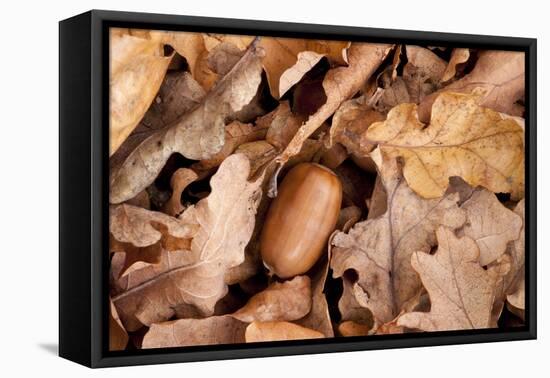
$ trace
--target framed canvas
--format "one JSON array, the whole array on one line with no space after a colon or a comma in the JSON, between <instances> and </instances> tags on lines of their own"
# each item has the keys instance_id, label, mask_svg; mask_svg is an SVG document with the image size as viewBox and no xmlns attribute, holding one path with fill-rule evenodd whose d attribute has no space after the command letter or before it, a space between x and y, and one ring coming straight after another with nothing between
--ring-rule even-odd
<instances>
[{"instance_id":1,"label":"framed canvas","mask_svg":"<svg viewBox=\"0 0 550 378\"><path fill-rule=\"evenodd\" d=\"M536 335L536 39L103 11L94 10L60 22L60 193L59 354L63 357L91 367L98 367L533 339Z\"/></svg>"}]
</instances>

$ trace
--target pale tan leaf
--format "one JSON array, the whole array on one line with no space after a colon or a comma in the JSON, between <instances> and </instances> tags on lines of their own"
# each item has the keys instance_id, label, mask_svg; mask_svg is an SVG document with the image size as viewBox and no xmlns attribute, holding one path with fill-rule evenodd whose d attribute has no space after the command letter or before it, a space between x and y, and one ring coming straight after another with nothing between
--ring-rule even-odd
<instances>
[{"instance_id":1,"label":"pale tan leaf","mask_svg":"<svg viewBox=\"0 0 550 378\"><path fill-rule=\"evenodd\" d=\"M246 324L228 315L216 316L200 319L182 319L153 324L145 335L142 345L143 349L204 345L220 344L243 343L246 326Z\"/></svg>"},{"instance_id":2,"label":"pale tan leaf","mask_svg":"<svg viewBox=\"0 0 550 378\"><path fill-rule=\"evenodd\" d=\"M186 168L180 168L174 172L171 178L171 182L172 194L169 200L165 204L162 210L167 214L173 216L177 216L182 213L185 209L181 202L181 195L188 185L197 180L198 176L193 170Z\"/></svg>"},{"instance_id":3,"label":"pale tan leaf","mask_svg":"<svg viewBox=\"0 0 550 378\"><path fill-rule=\"evenodd\" d=\"M121 322L119 318L115 307L110 300L110 306L109 329L109 350L112 351L124 350L126 348L128 341L128 335Z\"/></svg>"},{"instance_id":4,"label":"pale tan leaf","mask_svg":"<svg viewBox=\"0 0 550 378\"><path fill-rule=\"evenodd\" d=\"M247 326L245 333L246 342L259 342L272 341L295 340L309 339L324 338L325 336L320 332L310 329L288 322L254 322Z\"/></svg>"},{"instance_id":5,"label":"pale tan leaf","mask_svg":"<svg viewBox=\"0 0 550 378\"><path fill-rule=\"evenodd\" d=\"M305 123L301 126L281 155L276 159L281 166L292 156L296 154L300 151L305 140L311 135L337 110L341 103L351 97L360 90L363 84L375 71L384 59L391 49L392 45L382 44L358 43L352 43L348 50L348 56L349 66L334 68L328 71L323 81L323 88L327 97L326 103L318 109L318 111L309 117ZM272 197L276 197L276 188L272 187L269 192Z\"/></svg>"},{"instance_id":6,"label":"pale tan leaf","mask_svg":"<svg viewBox=\"0 0 550 378\"><path fill-rule=\"evenodd\" d=\"M512 259L512 268L506 280L508 288L505 292L507 294L507 300L511 305L520 310L525 310L525 231L525 200L521 200L516 206L514 212L522 218L523 222L519 237L509 248L509 252Z\"/></svg>"},{"instance_id":7,"label":"pale tan leaf","mask_svg":"<svg viewBox=\"0 0 550 378\"><path fill-rule=\"evenodd\" d=\"M495 295L495 284L501 272L496 273L493 269L485 270L479 263L479 250L474 240L468 237L458 238L449 228L441 227L437 229L438 249L434 256L421 252L415 252L412 256L411 261L414 268L419 274L425 287L430 295L431 305L430 313L413 312L404 314L398 319L398 325L410 328L428 331L437 331L488 328L496 326L491 321L491 311Z\"/></svg>"},{"instance_id":8,"label":"pale tan leaf","mask_svg":"<svg viewBox=\"0 0 550 378\"><path fill-rule=\"evenodd\" d=\"M266 141L268 142L280 150L284 149L292 139L294 135L305 119L301 116L293 114L290 109L288 101L282 101L276 109L257 120L255 125L262 127L269 127L266 136Z\"/></svg>"},{"instance_id":9,"label":"pale tan leaf","mask_svg":"<svg viewBox=\"0 0 550 378\"><path fill-rule=\"evenodd\" d=\"M209 158L221 150L225 142L225 120L240 110L249 103L256 94L261 78L262 68L261 63L262 49L253 45L231 71L211 90L198 107L184 115L171 126L161 130L147 138L133 151L119 168L111 170L110 185L110 203L119 203L134 196L154 181L160 171L170 156L177 152L190 159L200 160Z\"/></svg>"},{"instance_id":10,"label":"pale tan leaf","mask_svg":"<svg viewBox=\"0 0 550 378\"><path fill-rule=\"evenodd\" d=\"M343 65L347 63L347 50L351 42L343 41L330 41L287 38L261 37L260 45L266 50L266 55L263 60L263 64L265 69L272 96L277 99L281 97L324 57L328 58L330 62L336 65Z\"/></svg>"},{"instance_id":11,"label":"pale tan leaf","mask_svg":"<svg viewBox=\"0 0 550 378\"><path fill-rule=\"evenodd\" d=\"M485 266L501 257L506 252L507 244L511 241L518 240L522 223L521 217L510 210L500 203L494 194L484 189L478 189L472 195L462 206L466 213L467 221L463 229L465 235L475 240L480 250L480 256L479 260L481 265Z\"/></svg>"},{"instance_id":12,"label":"pale tan leaf","mask_svg":"<svg viewBox=\"0 0 550 378\"><path fill-rule=\"evenodd\" d=\"M525 54L521 52L487 50L481 52L473 70L467 75L426 98L419 107L419 117L422 122L428 122L430 118L430 113L433 112L432 105L440 93L448 91L466 93L472 93L479 88L483 89L483 94L479 104L492 109L496 111L516 116L521 116L524 108L516 102L524 97L525 85Z\"/></svg>"},{"instance_id":13,"label":"pale tan leaf","mask_svg":"<svg viewBox=\"0 0 550 378\"><path fill-rule=\"evenodd\" d=\"M110 81L109 85L110 93L110 120L109 125L110 135L109 139L110 143L109 156L113 154L135 128L149 107L160 87L172 57L163 55L163 44L159 39L148 36L140 37L129 34L129 32L112 33L109 44L110 52Z\"/></svg>"},{"instance_id":14,"label":"pale tan leaf","mask_svg":"<svg viewBox=\"0 0 550 378\"><path fill-rule=\"evenodd\" d=\"M227 270L242 263L244 259L244 251L254 229L256 210L262 193L260 188L263 176L252 182L248 181L250 164L245 156L237 154L227 158L210 181L212 191L210 195L193 206L188 207L179 218L181 223L199 225L199 229L193 236L190 250L178 255L180 260L173 263L167 262L166 270L159 272L152 271L157 274L140 282L112 298L123 323L129 329L129 324L136 328L136 320L145 325L165 321L174 315L174 306L185 303L196 306L204 315L212 314L217 301L227 293L227 286L224 280L224 276Z\"/></svg>"},{"instance_id":15,"label":"pale tan leaf","mask_svg":"<svg viewBox=\"0 0 550 378\"><path fill-rule=\"evenodd\" d=\"M524 134L522 129L513 119L503 119L500 114L476 104L479 96L445 92L438 97L433 106L431 123L427 127L419 121L414 104L401 104L391 110L386 121L373 124L365 134L369 142L378 144L383 153L390 157L400 157L404 159L404 176L412 189L425 198L438 198L444 194L451 176L459 176L473 186L481 185L494 192L511 193L513 198L522 198L524 191Z\"/></svg>"},{"instance_id":16,"label":"pale tan leaf","mask_svg":"<svg viewBox=\"0 0 550 378\"><path fill-rule=\"evenodd\" d=\"M299 319L306 315L311 309L311 282L308 276L296 276L291 280L280 283L276 282L272 284L265 290L253 296L244 307L232 314L233 317L244 322L250 323L254 321L266 322L267 321L290 321Z\"/></svg>"},{"instance_id":17,"label":"pale tan leaf","mask_svg":"<svg viewBox=\"0 0 550 378\"><path fill-rule=\"evenodd\" d=\"M450 59L441 79L442 82L447 82L454 78L457 73L457 66L465 63L469 60L470 56L470 50L467 48L454 48L451 54Z\"/></svg>"},{"instance_id":18,"label":"pale tan leaf","mask_svg":"<svg viewBox=\"0 0 550 378\"><path fill-rule=\"evenodd\" d=\"M332 241L332 255L331 266L334 278L341 277L345 281L350 279L344 273L351 268L357 275L357 282L349 282L351 288L343 294L355 296L353 300L343 297L340 307L345 303L355 302L371 311L377 324L382 324L393 320L409 302L416 299L422 287L420 280L410 264L411 254L415 251L430 252L431 247L436 246L435 231L441 224L455 229L462 226L465 220L464 211L457 207L458 194L450 194L438 199L424 199L415 194L408 186L402 175L397 163L394 159L384 159L378 148L371 155L378 166L380 173L380 178L386 193L387 209L384 214L376 218L357 223L348 233L340 232L335 235Z\"/></svg>"}]
</instances>

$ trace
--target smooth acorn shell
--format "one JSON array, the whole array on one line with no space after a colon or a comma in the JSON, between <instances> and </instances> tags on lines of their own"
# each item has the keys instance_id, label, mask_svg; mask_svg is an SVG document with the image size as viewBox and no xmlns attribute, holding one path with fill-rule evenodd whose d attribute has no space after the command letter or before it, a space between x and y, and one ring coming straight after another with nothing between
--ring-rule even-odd
<instances>
[{"instance_id":1,"label":"smooth acorn shell","mask_svg":"<svg viewBox=\"0 0 550 378\"><path fill-rule=\"evenodd\" d=\"M312 267L319 258L326 246L327 240L336 225L342 201L342 185L338 177L329 169L321 165L310 163L303 163L296 166L289 171L278 188L278 194L271 204L262 231L260 243L261 254L265 265L271 272L282 278L286 278L305 273Z\"/></svg>"}]
</instances>

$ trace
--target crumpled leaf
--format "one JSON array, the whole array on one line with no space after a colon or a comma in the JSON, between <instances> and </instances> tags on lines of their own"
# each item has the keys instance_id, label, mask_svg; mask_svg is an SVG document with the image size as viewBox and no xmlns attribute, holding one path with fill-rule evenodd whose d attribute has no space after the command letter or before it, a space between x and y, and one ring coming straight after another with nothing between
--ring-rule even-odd
<instances>
[{"instance_id":1,"label":"crumpled leaf","mask_svg":"<svg viewBox=\"0 0 550 378\"><path fill-rule=\"evenodd\" d=\"M110 105L110 120L109 125L110 135L109 139L110 143L109 156L113 154L138 124L154 99L162 83L172 56L164 56L162 40L146 35L138 36L130 34L129 30L116 29L110 36Z\"/></svg>"},{"instance_id":2,"label":"crumpled leaf","mask_svg":"<svg viewBox=\"0 0 550 378\"><path fill-rule=\"evenodd\" d=\"M223 316L216 316L200 319L182 319L155 324L152 324L148 332L146 333L142 343L142 348L146 349L153 348L161 348L181 346L188 346L218 344L244 343L244 335L247 324L227 315Z\"/></svg>"},{"instance_id":3,"label":"crumpled leaf","mask_svg":"<svg viewBox=\"0 0 550 378\"><path fill-rule=\"evenodd\" d=\"M441 79L442 82L447 82L454 78L457 73L458 69L457 69L460 65L465 63L469 60L470 56L470 49L466 48L453 48L450 59Z\"/></svg>"},{"instance_id":4,"label":"crumpled leaf","mask_svg":"<svg viewBox=\"0 0 550 378\"><path fill-rule=\"evenodd\" d=\"M256 125L262 127L267 127L266 141L270 143L279 150L284 149L292 139L296 132L298 130L305 119L302 116L292 113L288 101L282 101L276 109L257 120Z\"/></svg>"},{"instance_id":5,"label":"crumpled leaf","mask_svg":"<svg viewBox=\"0 0 550 378\"><path fill-rule=\"evenodd\" d=\"M134 286L114 297L113 301L117 307L123 323L129 331L128 325L136 326L136 320L147 326L168 319L174 315L174 307L182 303L194 305L205 315L211 314L217 301L227 293L227 286L224 281L224 275L227 270L242 263L244 259L244 250L251 237L254 227L256 210L261 196L260 186L263 176L252 182L248 181L250 165L245 156L236 154L227 158L210 181L212 191L210 195L193 206L188 207L179 218L181 222L199 225L199 229L193 236L190 251L184 253L182 258L183 262L177 265L169 265L168 270Z\"/></svg>"},{"instance_id":6,"label":"crumpled leaf","mask_svg":"<svg viewBox=\"0 0 550 378\"><path fill-rule=\"evenodd\" d=\"M461 207L466 211L467 221L463 230L465 235L475 240L480 250L480 256L479 260L481 265L485 266L497 259L506 252L507 244L519 238L522 225L521 217L510 210L500 203L494 194L484 189L478 189L472 195Z\"/></svg>"},{"instance_id":7,"label":"crumpled leaf","mask_svg":"<svg viewBox=\"0 0 550 378\"><path fill-rule=\"evenodd\" d=\"M183 240L189 239L194 236L198 229L196 225L188 224L183 223L177 219L162 213L152 211L126 204L111 206L109 210L110 232L118 242L129 243L137 247L146 247L154 244L160 241L168 248L170 244L174 244L178 239Z\"/></svg>"},{"instance_id":8,"label":"crumpled leaf","mask_svg":"<svg viewBox=\"0 0 550 378\"><path fill-rule=\"evenodd\" d=\"M333 237L331 267L335 278L342 277L344 282L350 279L344 273L351 268L357 275L357 282L349 282L350 290L343 294L352 295L354 300L342 297L342 303L357 303L362 307L368 308L374 316L375 326L392 320L417 297L422 287L420 280L410 264L410 256L415 251L430 252L431 247L436 246L435 231L441 224L454 229L462 226L465 220L464 212L456 204L458 197L456 193L446 195L438 199L424 199L415 194L407 185L395 159L385 159L377 148L371 155L379 169L380 178L386 191L387 211L380 217L357 223L348 233L339 232ZM343 320L357 320L344 317Z\"/></svg>"},{"instance_id":9,"label":"crumpled leaf","mask_svg":"<svg viewBox=\"0 0 550 378\"><path fill-rule=\"evenodd\" d=\"M451 176L460 176L473 187L480 185L494 192L511 193L513 198L522 198L524 191L524 134L522 128L512 119L505 119L499 114L490 109L481 107L476 103L480 98L476 95L469 95L445 92L440 95L434 103L431 123L427 127L418 120L415 104L401 104L391 110L386 121L376 123L370 126L366 134L368 141L379 144L381 151L390 157L400 157L404 159L404 176L412 189L424 198L437 198L443 195L447 187Z\"/></svg>"},{"instance_id":10,"label":"crumpled leaf","mask_svg":"<svg viewBox=\"0 0 550 378\"><path fill-rule=\"evenodd\" d=\"M180 168L174 172L171 178L171 182L172 194L169 200L164 204L163 211L167 214L173 216L177 216L182 213L185 209L181 202L181 195L188 185L197 180L198 176L192 169L184 168Z\"/></svg>"},{"instance_id":11,"label":"crumpled leaf","mask_svg":"<svg viewBox=\"0 0 550 378\"><path fill-rule=\"evenodd\" d=\"M300 319L310 311L312 301L311 282L308 276L296 276L291 280L280 283L276 282L272 284L265 290L253 296L244 307L243 307L231 315L235 318L248 323L255 321L263 322L284 320L289 321Z\"/></svg>"},{"instance_id":12,"label":"crumpled leaf","mask_svg":"<svg viewBox=\"0 0 550 378\"><path fill-rule=\"evenodd\" d=\"M126 348L128 341L128 334L122 325L119 318L115 307L110 300L110 306L109 329L109 350L112 351L124 350Z\"/></svg>"},{"instance_id":13,"label":"crumpled leaf","mask_svg":"<svg viewBox=\"0 0 550 378\"><path fill-rule=\"evenodd\" d=\"M525 310L525 231L525 200L521 200L516 206L514 212L522 218L522 226L519 237L509 248L509 252L512 262L512 267L505 281L505 288L504 292L509 295L506 297L509 304L520 310Z\"/></svg>"},{"instance_id":14,"label":"crumpled leaf","mask_svg":"<svg viewBox=\"0 0 550 378\"><path fill-rule=\"evenodd\" d=\"M118 169L112 169L110 181L110 203L119 203L133 197L147 186L152 183L170 156L177 152L190 159L199 160L209 158L221 150L224 144L225 120L240 110L252 100L256 93L261 80L262 69L261 60L263 53L262 49L253 45L235 66L206 96L198 107L184 115L170 127L162 130L150 136L135 149Z\"/></svg>"},{"instance_id":15,"label":"crumpled leaf","mask_svg":"<svg viewBox=\"0 0 550 378\"><path fill-rule=\"evenodd\" d=\"M294 340L309 339L324 338L325 336L320 332L288 322L281 321L279 322L254 322L248 325L245 332L245 336L246 342L258 342L273 341Z\"/></svg>"},{"instance_id":16,"label":"crumpled leaf","mask_svg":"<svg viewBox=\"0 0 550 378\"><path fill-rule=\"evenodd\" d=\"M432 105L441 92L448 92L472 93L478 88L482 88L484 93L479 102L480 106L487 107L499 112L517 116L522 116L524 108L517 102L523 98L525 89L525 54L521 52L487 50L480 52L475 66L471 72L462 78L426 98L419 107L418 113L420 121L427 122L430 118L430 114L433 110Z\"/></svg>"},{"instance_id":17,"label":"crumpled leaf","mask_svg":"<svg viewBox=\"0 0 550 378\"><path fill-rule=\"evenodd\" d=\"M350 45L350 41L329 41L289 38L261 37L260 45L266 50L266 54L263 59L263 63L266 73L272 96L277 100L281 97L324 57L327 57L332 64L337 65L344 65L348 63L347 54L347 50Z\"/></svg>"},{"instance_id":18,"label":"crumpled leaf","mask_svg":"<svg viewBox=\"0 0 550 378\"><path fill-rule=\"evenodd\" d=\"M403 314L398 320L398 325L410 328L428 331L437 331L488 328L497 326L491 323L491 312L496 290L495 285L501 272L491 269L485 270L479 263L479 250L474 240L468 237L457 238L451 230L441 226L437 231L438 250L433 256L422 252L416 252L412 255L411 262L414 268L419 274L430 296L431 304L431 311L426 313L414 312Z\"/></svg>"}]
</instances>

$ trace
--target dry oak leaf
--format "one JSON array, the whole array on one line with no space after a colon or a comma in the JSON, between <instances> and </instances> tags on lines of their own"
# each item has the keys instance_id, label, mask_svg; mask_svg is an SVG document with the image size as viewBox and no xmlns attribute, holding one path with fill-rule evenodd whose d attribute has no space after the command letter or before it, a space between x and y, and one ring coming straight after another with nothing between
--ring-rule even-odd
<instances>
[{"instance_id":1,"label":"dry oak leaf","mask_svg":"<svg viewBox=\"0 0 550 378\"><path fill-rule=\"evenodd\" d=\"M325 336L320 332L288 322L280 321L278 322L254 322L248 325L245 332L245 338L246 342L260 342L273 341L296 340L324 338Z\"/></svg>"},{"instance_id":2,"label":"dry oak leaf","mask_svg":"<svg viewBox=\"0 0 550 378\"><path fill-rule=\"evenodd\" d=\"M328 71L323 81L323 88L327 98L326 103L319 108L316 113L312 114L303 125L299 128L294 136L285 149L277 159L278 166L283 166L292 156L297 154L301 150L304 143L339 107L342 102L350 98L361 89L362 86L366 81L375 71L383 61L391 49L393 45L383 44L359 43L352 43L348 50L348 66L333 68ZM271 185L268 195L272 197L276 197L276 185Z\"/></svg>"},{"instance_id":3,"label":"dry oak leaf","mask_svg":"<svg viewBox=\"0 0 550 378\"><path fill-rule=\"evenodd\" d=\"M203 345L242 343L245 341L244 336L247 324L240 321L228 315L216 316L200 319L180 319L156 324L152 324L149 330L145 335L142 345L143 349Z\"/></svg>"},{"instance_id":4,"label":"dry oak leaf","mask_svg":"<svg viewBox=\"0 0 550 378\"><path fill-rule=\"evenodd\" d=\"M365 336L369 335L369 333L371 326L355 322L355 321L348 320L344 321L338 325L338 331L340 335L345 337L356 336Z\"/></svg>"},{"instance_id":5,"label":"dry oak leaf","mask_svg":"<svg viewBox=\"0 0 550 378\"><path fill-rule=\"evenodd\" d=\"M521 200L516 206L514 212L522 218L523 224L520 233L520 237L509 247L509 251L512 261L512 267L506 280L507 286L504 292L507 294L507 302L519 310L525 310L525 200Z\"/></svg>"},{"instance_id":6,"label":"dry oak leaf","mask_svg":"<svg viewBox=\"0 0 550 378\"><path fill-rule=\"evenodd\" d=\"M481 265L485 266L501 257L506 251L508 243L518 239L520 235L520 230L523 224L521 217L510 210L500 203L494 194L484 189L480 188L475 191L470 198L461 206L466 212L467 221L463 229L463 234L475 240L480 250L480 256L479 260Z\"/></svg>"},{"instance_id":7,"label":"dry oak leaf","mask_svg":"<svg viewBox=\"0 0 550 378\"><path fill-rule=\"evenodd\" d=\"M196 225L184 223L175 218L159 212L152 211L126 204L111 206L109 210L110 232L114 239L119 242L124 243L129 243L137 247L147 247L161 241L164 246L169 247L177 244L178 240L184 240L192 238L196 233L198 229Z\"/></svg>"},{"instance_id":8,"label":"dry oak leaf","mask_svg":"<svg viewBox=\"0 0 550 378\"><path fill-rule=\"evenodd\" d=\"M222 150L217 153L210 158L202 160L199 162L192 164L191 168L198 172L204 172L209 170L218 166L241 145L245 143L257 141L265 138L267 128L262 125L255 125L242 123L238 121L234 121L225 127L225 142Z\"/></svg>"},{"instance_id":9,"label":"dry oak leaf","mask_svg":"<svg viewBox=\"0 0 550 378\"><path fill-rule=\"evenodd\" d=\"M179 222L199 225L198 231L194 233L189 252L184 252L183 264L170 266L169 269L117 295L113 299L123 323L135 323L135 319L147 326L159 322L167 320L174 315L174 307L183 303L193 305L205 315L213 314L215 303L226 294L228 289L223 277L227 270L242 263L244 259L244 251L254 230L256 210L262 194L261 190L262 176L252 182L248 181L250 164L245 156L237 154L229 157L222 163L210 182L212 191L208 197L199 201L196 205L188 207L179 218Z\"/></svg>"},{"instance_id":10,"label":"dry oak leaf","mask_svg":"<svg viewBox=\"0 0 550 378\"><path fill-rule=\"evenodd\" d=\"M458 69L457 69L460 65L465 63L469 60L470 56L470 50L467 48L454 48L451 54L450 59L441 78L441 82L447 82L454 78L457 73Z\"/></svg>"},{"instance_id":11,"label":"dry oak leaf","mask_svg":"<svg viewBox=\"0 0 550 378\"><path fill-rule=\"evenodd\" d=\"M418 120L416 104L401 104L391 110L386 121L373 124L366 133L367 142L378 144L383 153L394 158L401 157L404 161L404 176L411 188L424 198L439 198L445 193L451 176L459 176L472 186L482 186L494 192L511 193L512 198L522 198L524 191L524 134L522 129L512 118L505 119L498 113L490 109L481 107L477 103L479 96L445 92L440 95L433 105L431 122L427 127Z\"/></svg>"},{"instance_id":12,"label":"dry oak leaf","mask_svg":"<svg viewBox=\"0 0 550 378\"><path fill-rule=\"evenodd\" d=\"M296 276L291 280L280 283L276 282L272 284L265 290L255 295L241 308L231 315L236 319L248 323L255 321L265 322L268 321L278 321L283 320L290 321L299 319L303 317L310 311L312 300L311 283L309 277L305 276Z\"/></svg>"},{"instance_id":13,"label":"dry oak leaf","mask_svg":"<svg viewBox=\"0 0 550 378\"><path fill-rule=\"evenodd\" d=\"M352 268L357 274L357 282L349 282L350 290L343 294L353 295L353 299L341 297L341 305L355 302L371 311L375 321L375 326L391 321L405 308L411 306L411 301L416 301L422 286L418 276L410 264L411 254L415 251L429 252L436 243L435 236L435 229L441 225L456 229L464 224L465 218L464 211L457 206L458 194L449 194L437 199L424 199L415 194L407 185L395 159L385 159L378 148L370 154L378 167L381 181L386 192L387 204L387 211L377 218L357 223L348 233L339 232L333 237L331 266L334 278L343 277L344 281L351 279L343 273Z\"/></svg>"},{"instance_id":14,"label":"dry oak leaf","mask_svg":"<svg viewBox=\"0 0 550 378\"><path fill-rule=\"evenodd\" d=\"M488 50L480 53L475 66L471 72L462 78L426 98L419 106L419 117L422 122L427 122L430 118L430 112L433 111L432 104L441 92L450 91L464 93L471 93L478 88L482 88L484 92L483 96L480 100L480 105L504 113L515 116L521 116L524 108L516 102L524 98L525 84L525 56L524 52L496 51Z\"/></svg>"},{"instance_id":15,"label":"dry oak leaf","mask_svg":"<svg viewBox=\"0 0 550 378\"><path fill-rule=\"evenodd\" d=\"M324 57L328 58L329 62L335 65L344 65L348 63L347 54L347 50L350 45L350 41L332 41L286 38L262 37L260 43L266 52L263 62L272 96L277 100L281 97Z\"/></svg>"},{"instance_id":16,"label":"dry oak leaf","mask_svg":"<svg viewBox=\"0 0 550 378\"><path fill-rule=\"evenodd\" d=\"M172 192L170 199L165 203L162 210L167 214L173 216L177 216L182 213L185 209L181 202L181 196L186 187L193 182L198 179L198 175L192 169L184 168L178 168L173 174L170 181Z\"/></svg>"},{"instance_id":17,"label":"dry oak leaf","mask_svg":"<svg viewBox=\"0 0 550 378\"><path fill-rule=\"evenodd\" d=\"M261 80L262 69L261 58L264 54L262 49L253 44L241 59L225 77L208 93L199 106L185 114L171 126L161 130L147 138L133 151L119 168L111 171L110 184L110 203L119 203L131 198L152 183L170 156L177 152L190 159L200 160L209 158L221 150L225 142L225 121L245 106L254 98Z\"/></svg>"},{"instance_id":18,"label":"dry oak leaf","mask_svg":"<svg viewBox=\"0 0 550 378\"><path fill-rule=\"evenodd\" d=\"M438 250L433 256L422 252L415 252L411 258L411 263L420 276L423 284L429 293L431 304L430 312L414 312L403 314L397 321L399 326L428 331L437 331L488 328L496 326L491 320L491 311L496 292L495 284L502 272L492 268L485 270L479 263L479 250L474 240L468 237L457 238L453 231L444 227L437 229Z\"/></svg>"},{"instance_id":19,"label":"dry oak leaf","mask_svg":"<svg viewBox=\"0 0 550 378\"><path fill-rule=\"evenodd\" d=\"M130 31L117 29L110 35L110 60L109 73L110 81L109 85L110 89L110 128L110 146L109 155L111 156L131 133L140 121L158 92L166 72L172 56L164 56L162 43L159 39L149 35L138 36L130 34Z\"/></svg>"},{"instance_id":20,"label":"dry oak leaf","mask_svg":"<svg viewBox=\"0 0 550 378\"><path fill-rule=\"evenodd\" d=\"M195 81L189 72L182 72L178 71L174 72L169 71L166 75L162 84L154 100L138 125L117 150L110 158L109 162L111 169L117 169L126 159L130 153L146 139L156 132L169 126L184 114L194 108L201 102L205 95L203 88Z\"/></svg>"},{"instance_id":21,"label":"dry oak leaf","mask_svg":"<svg viewBox=\"0 0 550 378\"><path fill-rule=\"evenodd\" d=\"M283 150L291 140L305 119L301 116L291 112L290 106L288 101L282 101L275 110L259 118L256 122L256 126L267 127L266 141L271 144L279 150Z\"/></svg>"},{"instance_id":22,"label":"dry oak leaf","mask_svg":"<svg viewBox=\"0 0 550 378\"><path fill-rule=\"evenodd\" d=\"M110 306L109 329L109 350L112 351L123 350L126 348L128 341L128 334L124 328L119 318L115 307L110 300Z\"/></svg>"}]
</instances>

